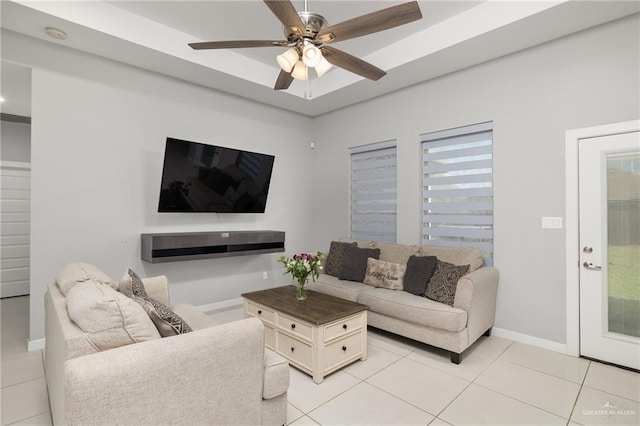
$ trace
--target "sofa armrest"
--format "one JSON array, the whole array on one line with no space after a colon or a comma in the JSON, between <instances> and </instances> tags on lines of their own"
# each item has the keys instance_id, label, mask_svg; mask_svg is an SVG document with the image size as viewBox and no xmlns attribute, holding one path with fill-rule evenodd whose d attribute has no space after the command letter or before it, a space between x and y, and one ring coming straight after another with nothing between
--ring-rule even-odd
<instances>
[{"instance_id":1,"label":"sofa armrest","mask_svg":"<svg viewBox=\"0 0 640 426\"><path fill-rule=\"evenodd\" d=\"M285 358L268 348L265 348L264 359L264 373L263 396L264 399L271 399L279 396L287 392L289 385L289 363Z\"/></svg>"},{"instance_id":2,"label":"sofa armrest","mask_svg":"<svg viewBox=\"0 0 640 426\"><path fill-rule=\"evenodd\" d=\"M142 278L142 281L148 296L166 305L166 306L170 306L169 291L168 281L166 276L162 275L161 276Z\"/></svg>"},{"instance_id":3,"label":"sofa armrest","mask_svg":"<svg viewBox=\"0 0 640 426\"><path fill-rule=\"evenodd\" d=\"M251 318L176 336L134 344L69 360L64 365L65 412L67 424L210 424L256 424L260 422L264 367L264 327L258 319Z\"/></svg>"},{"instance_id":4,"label":"sofa armrest","mask_svg":"<svg viewBox=\"0 0 640 426\"><path fill-rule=\"evenodd\" d=\"M493 326L495 317L495 312L497 288L499 278L498 271L495 267L484 266L462 277L458 282L454 302L454 307L462 309L467 312L467 323L469 342L473 342L486 331Z\"/></svg>"}]
</instances>

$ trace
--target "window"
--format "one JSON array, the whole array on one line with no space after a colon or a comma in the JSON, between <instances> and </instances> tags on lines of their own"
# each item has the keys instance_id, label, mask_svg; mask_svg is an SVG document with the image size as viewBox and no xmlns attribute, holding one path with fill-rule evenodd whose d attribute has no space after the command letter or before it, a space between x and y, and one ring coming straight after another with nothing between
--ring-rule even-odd
<instances>
[{"instance_id":1,"label":"window","mask_svg":"<svg viewBox=\"0 0 640 426\"><path fill-rule=\"evenodd\" d=\"M374 240L390 242L396 242L396 141L388 141L352 148L350 149L351 159L351 238L355 240Z\"/></svg>"},{"instance_id":2,"label":"window","mask_svg":"<svg viewBox=\"0 0 640 426\"><path fill-rule=\"evenodd\" d=\"M421 135L422 146L423 178L422 244L456 247L476 247L482 251L487 265L493 265L493 180L492 149L492 124L490 122Z\"/></svg>"}]
</instances>

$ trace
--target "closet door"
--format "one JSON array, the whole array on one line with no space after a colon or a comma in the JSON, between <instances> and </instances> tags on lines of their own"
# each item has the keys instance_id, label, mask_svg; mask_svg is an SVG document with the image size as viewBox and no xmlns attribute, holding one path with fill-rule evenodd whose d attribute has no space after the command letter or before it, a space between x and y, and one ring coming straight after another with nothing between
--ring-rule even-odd
<instances>
[{"instance_id":1,"label":"closet door","mask_svg":"<svg viewBox=\"0 0 640 426\"><path fill-rule=\"evenodd\" d=\"M30 272L30 164L18 162L0 162L0 298L9 297L29 294L30 286L29 276Z\"/></svg>"}]
</instances>

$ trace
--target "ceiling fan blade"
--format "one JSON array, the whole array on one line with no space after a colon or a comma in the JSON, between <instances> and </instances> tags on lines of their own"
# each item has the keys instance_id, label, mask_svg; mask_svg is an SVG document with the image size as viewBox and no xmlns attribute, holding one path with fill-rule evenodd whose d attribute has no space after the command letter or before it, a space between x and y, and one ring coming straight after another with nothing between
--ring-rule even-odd
<instances>
[{"instance_id":1,"label":"ceiling fan blade","mask_svg":"<svg viewBox=\"0 0 640 426\"><path fill-rule=\"evenodd\" d=\"M264 2L267 6L280 21L288 31L286 33L292 33L300 37L305 33L305 26L299 16L297 11L290 0L264 0Z\"/></svg>"},{"instance_id":2,"label":"ceiling fan blade","mask_svg":"<svg viewBox=\"0 0 640 426\"><path fill-rule=\"evenodd\" d=\"M288 89L292 82L294 78L290 74L283 70L281 70L274 87L274 90L284 90Z\"/></svg>"},{"instance_id":3,"label":"ceiling fan blade","mask_svg":"<svg viewBox=\"0 0 640 426\"><path fill-rule=\"evenodd\" d=\"M236 41L219 41L203 42L189 43L189 46L195 50L208 49L224 49L262 47L287 47L287 41L259 40L238 40Z\"/></svg>"},{"instance_id":4,"label":"ceiling fan blade","mask_svg":"<svg viewBox=\"0 0 640 426\"><path fill-rule=\"evenodd\" d=\"M394 6L354 18L328 27L321 30L318 35L317 39L324 43L343 41L392 28L421 19L422 15L417 1L413 1L406 3Z\"/></svg>"},{"instance_id":5,"label":"ceiling fan blade","mask_svg":"<svg viewBox=\"0 0 640 426\"><path fill-rule=\"evenodd\" d=\"M386 72L365 61L358 58L338 49L328 46L323 46L321 49L326 60L332 64L364 77L371 80L378 80L387 74Z\"/></svg>"}]
</instances>

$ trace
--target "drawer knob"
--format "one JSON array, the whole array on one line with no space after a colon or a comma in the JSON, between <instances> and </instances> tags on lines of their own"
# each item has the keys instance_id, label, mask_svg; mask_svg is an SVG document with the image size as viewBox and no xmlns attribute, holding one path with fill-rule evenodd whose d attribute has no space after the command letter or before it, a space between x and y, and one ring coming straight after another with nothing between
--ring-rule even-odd
<instances>
[{"instance_id":1,"label":"drawer knob","mask_svg":"<svg viewBox=\"0 0 640 426\"><path fill-rule=\"evenodd\" d=\"M347 324L344 324L343 327L344 331L345 330L348 328Z\"/></svg>"},{"instance_id":2,"label":"drawer knob","mask_svg":"<svg viewBox=\"0 0 640 426\"><path fill-rule=\"evenodd\" d=\"M342 350L346 352L347 348L346 346L342 346Z\"/></svg>"},{"instance_id":3,"label":"drawer knob","mask_svg":"<svg viewBox=\"0 0 640 426\"><path fill-rule=\"evenodd\" d=\"M262 314L262 310L258 310L258 313L259 315Z\"/></svg>"},{"instance_id":4,"label":"drawer knob","mask_svg":"<svg viewBox=\"0 0 640 426\"><path fill-rule=\"evenodd\" d=\"M296 325L295 324L291 324L291 329L295 329L296 327Z\"/></svg>"},{"instance_id":5,"label":"drawer knob","mask_svg":"<svg viewBox=\"0 0 640 426\"><path fill-rule=\"evenodd\" d=\"M293 347L290 348L292 353L293 352L295 351L295 348Z\"/></svg>"}]
</instances>

